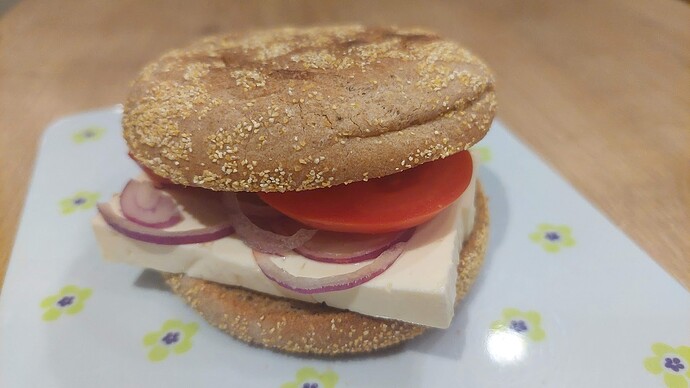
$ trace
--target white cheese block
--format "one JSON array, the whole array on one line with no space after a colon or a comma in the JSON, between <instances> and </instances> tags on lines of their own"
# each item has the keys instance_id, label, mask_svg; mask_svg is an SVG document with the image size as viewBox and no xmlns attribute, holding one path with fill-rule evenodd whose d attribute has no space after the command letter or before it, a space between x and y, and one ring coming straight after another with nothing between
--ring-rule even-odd
<instances>
[{"instance_id":1,"label":"white cheese block","mask_svg":"<svg viewBox=\"0 0 690 388\"><path fill-rule=\"evenodd\" d=\"M367 315L393 319L439 328L448 328L453 317L456 291L457 268L462 241L473 228L475 181L474 175L470 186L456 202L430 221L418 227L414 235L406 245L405 251L390 268L377 277L352 289L318 294L305 295L286 290L266 277L256 265L251 249L235 236L226 237L212 242L174 246L157 245L130 239L111 229L99 215L93 219L93 227L104 257L109 260L172 273L185 273L189 276L229 285L238 286L269 294L312 302L323 302L330 306L349 310ZM216 193L199 190L169 190L170 194L180 203L184 220L169 230L187 230L223 222L225 213ZM322 277L354 271L369 262L350 264L332 264L317 262L295 254L275 259L276 264L295 276ZM119 199L116 195L109 203L120 213Z\"/></svg>"}]
</instances>

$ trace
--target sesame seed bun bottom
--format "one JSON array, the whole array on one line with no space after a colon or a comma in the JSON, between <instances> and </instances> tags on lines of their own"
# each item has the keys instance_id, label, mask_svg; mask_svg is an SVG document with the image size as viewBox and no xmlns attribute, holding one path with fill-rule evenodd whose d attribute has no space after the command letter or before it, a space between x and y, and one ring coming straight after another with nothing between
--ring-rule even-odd
<instances>
[{"instance_id":1,"label":"sesame seed bun bottom","mask_svg":"<svg viewBox=\"0 0 690 388\"><path fill-rule=\"evenodd\" d=\"M372 317L319 304L315 304L267 295L242 288L228 286L183 275L165 273L164 277L172 290L184 300L212 325L236 338L249 343L290 353L332 356L373 352L396 345L422 334L427 327L399 321ZM478 185L475 200L476 212L474 229L461 250L458 271L456 305L464 298L477 276L483 262L489 236L489 221L488 202L480 185Z\"/></svg>"}]
</instances>

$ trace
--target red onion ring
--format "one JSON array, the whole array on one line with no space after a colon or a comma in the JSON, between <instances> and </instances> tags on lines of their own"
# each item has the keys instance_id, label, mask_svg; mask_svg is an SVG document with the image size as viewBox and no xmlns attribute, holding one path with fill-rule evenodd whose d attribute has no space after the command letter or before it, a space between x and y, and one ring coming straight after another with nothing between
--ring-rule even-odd
<instances>
[{"instance_id":1,"label":"red onion ring","mask_svg":"<svg viewBox=\"0 0 690 388\"><path fill-rule=\"evenodd\" d=\"M401 242L391 246L370 263L353 272L321 278L300 277L292 275L274 263L271 259L275 256L256 251L253 251L254 258L261 271L270 279L284 288L303 294L311 294L329 292L343 290L355 287L364 283L374 278L382 273L390 267L402 253L406 243Z\"/></svg>"},{"instance_id":2,"label":"red onion ring","mask_svg":"<svg viewBox=\"0 0 690 388\"><path fill-rule=\"evenodd\" d=\"M394 244L408 241L414 233L414 228L403 231L374 235L320 231L311 239L301 246L295 249L296 252L303 256L315 261L339 264L346 264L359 262L374 259Z\"/></svg>"},{"instance_id":3,"label":"red onion ring","mask_svg":"<svg viewBox=\"0 0 690 388\"><path fill-rule=\"evenodd\" d=\"M118 215L108 203L99 203L97 206L98 210L107 224L118 232L130 238L144 242L162 245L177 245L199 243L213 241L232 234L234 230L231 224L227 222L209 227L182 231L169 231L140 225L125 218Z\"/></svg>"},{"instance_id":4,"label":"red onion ring","mask_svg":"<svg viewBox=\"0 0 690 388\"><path fill-rule=\"evenodd\" d=\"M237 234L244 242L247 245L253 249L265 253L282 255L302 245L313 237L317 230L301 229L290 236L286 236L274 233L270 231L262 229L253 223L242 211L235 193L229 192L224 195L224 202L229 211L230 220Z\"/></svg>"},{"instance_id":5,"label":"red onion ring","mask_svg":"<svg viewBox=\"0 0 690 388\"><path fill-rule=\"evenodd\" d=\"M182 217L177 204L171 197L162 191L155 188L151 182L147 181L142 181L130 180L123 190L120 196L120 204L123 214L127 219L143 226L155 228L166 228L175 225L181 221Z\"/></svg>"}]
</instances>

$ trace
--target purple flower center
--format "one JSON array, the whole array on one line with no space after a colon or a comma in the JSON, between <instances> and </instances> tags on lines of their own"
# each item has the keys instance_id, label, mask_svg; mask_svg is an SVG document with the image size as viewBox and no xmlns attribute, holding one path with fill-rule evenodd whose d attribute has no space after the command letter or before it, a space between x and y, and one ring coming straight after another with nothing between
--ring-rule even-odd
<instances>
[{"instance_id":1,"label":"purple flower center","mask_svg":"<svg viewBox=\"0 0 690 388\"><path fill-rule=\"evenodd\" d=\"M78 205L80 205L86 202L86 199L82 197L78 197L73 200L73 204Z\"/></svg>"},{"instance_id":2,"label":"purple flower center","mask_svg":"<svg viewBox=\"0 0 690 388\"><path fill-rule=\"evenodd\" d=\"M666 357L664 366L668 369L670 369L674 371L674 372L678 372L682 369L685 369L685 366L678 357Z\"/></svg>"},{"instance_id":3,"label":"purple flower center","mask_svg":"<svg viewBox=\"0 0 690 388\"><path fill-rule=\"evenodd\" d=\"M302 386L302 388L319 388L319 384L315 382L305 382Z\"/></svg>"},{"instance_id":4,"label":"purple flower center","mask_svg":"<svg viewBox=\"0 0 690 388\"><path fill-rule=\"evenodd\" d=\"M560 240L561 236L556 232L552 231L544 233L544 236L546 239L552 242Z\"/></svg>"},{"instance_id":5,"label":"purple flower center","mask_svg":"<svg viewBox=\"0 0 690 388\"><path fill-rule=\"evenodd\" d=\"M527 325L526 325L525 321L521 320L511 320L510 324L510 328L514 331L518 333L521 333L527 331L528 329Z\"/></svg>"},{"instance_id":6,"label":"purple flower center","mask_svg":"<svg viewBox=\"0 0 690 388\"><path fill-rule=\"evenodd\" d=\"M178 332L169 332L160 340L163 342L167 345L170 345L178 342L179 341L180 333Z\"/></svg>"},{"instance_id":7,"label":"purple flower center","mask_svg":"<svg viewBox=\"0 0 690 388\"><path fill-rule=\"evenodd\" d=\"M59 300L57 301L57 305L59 305L61 307L65 307L71 305L74 301L75 297L73 296L64 296Z\"/></svg>"}]
</instances>

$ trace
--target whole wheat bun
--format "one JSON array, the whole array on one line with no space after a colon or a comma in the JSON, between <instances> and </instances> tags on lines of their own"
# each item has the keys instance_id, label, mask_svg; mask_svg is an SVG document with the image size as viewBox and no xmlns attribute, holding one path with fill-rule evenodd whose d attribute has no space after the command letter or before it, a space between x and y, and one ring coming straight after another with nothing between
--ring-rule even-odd
<instances>
[{"instance_id":1,"label":"whole wheat bun","mask_svg":"<svg viewBox=\"0 0 690 388\"><path fill-rule=\"evenodd\" d=\"M184 300L212 325L236 338L249 343L286 352L295 353L332 356L372 352L396 345L422 334L427 327L398 321L371 317L326 306L272 296L237 287L227 286L178 274L167 274L163 275L172 290ZM489 216L487 200L479 184L476 193L476 212L474 229L461 250L458 271L456 306L466 294L476 278L482 265L488 241L489 229Z\"/></svg>"},{"instance_id":2,"label":"whole wheat bun","mask_svg":"<svg viewBox=\"0 0 690 388\"><path fill-rule=\"evenodd\" d=\"M169 52L144 68L133 84L125 105L123 118L124 136L134 158L157 174L176 183L223 191L289 191L313 189L389 175L466 149L481 139L489 129L496 108L493 77L487 67L467 50L430 32L414 29L339 26L302 29L291 28L209 37L186 48Z\"/></svg>"}]
</instances>

